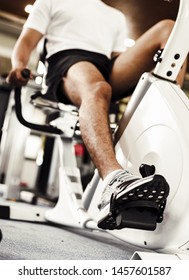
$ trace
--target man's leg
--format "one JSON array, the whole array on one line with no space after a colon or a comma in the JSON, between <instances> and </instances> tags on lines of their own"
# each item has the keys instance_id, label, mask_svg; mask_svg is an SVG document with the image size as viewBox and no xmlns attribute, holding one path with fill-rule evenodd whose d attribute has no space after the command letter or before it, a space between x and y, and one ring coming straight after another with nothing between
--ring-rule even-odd
<instances>
[{"instance_id":1,"label":"man's leg","mask_svg":"<svg viewBox=\"0 0 189 280\"><path fill-rule=\"evenodd\" d=\"M116 213L122 210L127 202L146 201L146 200L150 203L155 204L159 209L163 207L169 193L169 186L164 177L160 175L154 175L143 178L138 177L130 174L125 171L121 171L108 182L104 191L99 205L100 211L97 218L99 227L109 229L113 229L117 228L115 220ZM173 27L173 21L162 21L153 27L138 39L134 47L123 53L115 60L110 78L110 83L112 87L114 98L119 98L128 90L135 86L143 73L151 71L155 65L153 58L156 52L160 49L164 47ZM182 73L180 83L182 82L184 69Z\"/></svg>"},{"instance_id":2,"label":"man's leg","mask_svg":"<svg viewBox=\"0 0 189 280\"><path fill-rule=\"evenodd\" d=\"M105 188L100 201L99 206L100 211L97 219L99 227L112 229L117 227L115 223L112 224L112 219L110 213L111 196L114 196L113 200L120 205L124 204L126 200L130 201L132 198L142 200L148 199L160 205L165 201L169 192L169 187L165 179L159 175L154 175L144 178L140 178L131 174L120 166L116 159L109 124L108 115L112 92L110 85L106 82L101 74L96 68L95 66L88 62L79 62L70 67L64 79L64 90L72 102L79 107L79 117L81 133L84 142L94 163L98 170L100 175L104 181Z\"/></svg>"},{"instance_id":3,"label":"man's leg","mask_svg":"<svg viewBox=\"0 0 189 280\"><path fill-rule=\"evenodd\" d=\"M141 36L136 42L134 46L123 53L115 60L110 78L110 84L112 85L114 97L119 98L119 95L123 95L129 89L136 85L140 77L144 72L148 72L152 70L155 66L155 62L153 60L155 53L160 49L164 48L165 45L174 25L174 22L170 20L163 20L155 25ZM180 72L177 82L182 85L185 73L186 67L186 62Z\"/></svg>"},{"instance_id":4,"label":"man's leg","mask_svg":"<svg viewBox=\"0 0 189 280\"><path fill-rule=\"evenodd\" d=\"M110 86L104 79L102 75L93 64L86 62L78 62L71 67L64 78L64 90L72 103L79 107L79 117L81 133L84 142L94 163L98 170L102 178L104 178L111 172L121 168L116 159L112 139L112 137L109 126L109 116L108 118L109 106L111 101L112 91Z\"/></svg>"}]
</instances>

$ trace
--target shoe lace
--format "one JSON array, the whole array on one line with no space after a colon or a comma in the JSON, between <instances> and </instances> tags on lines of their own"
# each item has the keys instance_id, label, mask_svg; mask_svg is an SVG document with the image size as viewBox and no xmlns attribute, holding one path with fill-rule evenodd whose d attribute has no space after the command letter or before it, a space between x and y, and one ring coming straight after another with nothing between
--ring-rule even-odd
<instances>
[{"instance_id":1,"label":"shoe lace","mask_svg":"<svg viewBox=\"0 0 189 280\"><path fill-rule=\"evenodd\" d=\"M127 187L129 185L124 183L128 182L129 184L131 183L137 179L138 179L138 178L134 176L126 170L124 170L115 177L109 182L109 186L113 186L111 185L115 184L115 187L119 187L119 189L122 189Z\"/></svg>"}]
</instances>

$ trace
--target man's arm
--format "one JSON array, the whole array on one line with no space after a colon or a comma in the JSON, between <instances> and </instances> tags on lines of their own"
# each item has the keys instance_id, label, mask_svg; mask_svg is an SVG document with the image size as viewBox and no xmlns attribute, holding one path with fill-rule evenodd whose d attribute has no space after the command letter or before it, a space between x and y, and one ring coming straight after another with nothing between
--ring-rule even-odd
<instances>
[{"instance_id":1,"label":"man's arm","mask_svg":"<svg viewBox=\"0 0 189 280\"><path fill-rule=\"evenodd\" d=\"M19 86L22 86L27 84L28 80L23 78L21 72L24 68L26 68L32 52L37 45L40 40L43 36L41 33L33 29L23 29L16 43L12 53L12 57L11 59L12 65L12 69L9 74L7 78L7 81L12 84Z\"/></svg>"}]
</instances>

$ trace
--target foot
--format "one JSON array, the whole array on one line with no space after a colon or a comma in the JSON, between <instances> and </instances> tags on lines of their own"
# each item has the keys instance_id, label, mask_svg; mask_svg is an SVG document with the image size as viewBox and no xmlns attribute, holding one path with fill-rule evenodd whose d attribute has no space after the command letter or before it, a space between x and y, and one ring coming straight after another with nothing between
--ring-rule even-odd
<instances>
[{"instance_id":1,"label":"foot","mask_svg":"<svg viewBox=\"0 0 189 280\"><path fill-rule=\"evenodd\" d=\"M160 175L152 175L144 178L140 178L133 175L124 170L118 173L108 184L105 188L103 192L99 206L98 206L100 211L97 218L97 221L99 228L102 222L103 226L111 220L111 224L113 217L112 208L116 206L116 212L120 213L119 212L119 208L123 208L123 205L129 202L136 201L146 201L155 202L160 207L166 200L169 193L169 186L164 177ZM110 229L116 229L116 222L114 226Z\"/></svg>"}]
</instances>

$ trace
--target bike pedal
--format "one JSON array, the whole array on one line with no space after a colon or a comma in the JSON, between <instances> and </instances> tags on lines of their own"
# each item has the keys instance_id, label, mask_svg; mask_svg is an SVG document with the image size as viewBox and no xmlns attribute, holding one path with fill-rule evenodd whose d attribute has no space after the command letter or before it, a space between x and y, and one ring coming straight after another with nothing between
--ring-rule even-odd
<instances>
[{"instance_id":1,"label":"bike pedal","mask_svg":"<svg viewBox=\"0 0 189 280\"><path fill-rule=\"evenodd\" d=\"M153 231L156 229L157 223L157 213L148 209L142 209L133 208L120 212L119 214L116 218L116 224L119 229L126 228L131 228L144 230Z\"/></svg>"},{"instance_id":2,"label":"bike pedal","mask_svg":"<svg viewBox=\"0 0 189 280\"><path fill-rule=\"evenodd\" d=\"M111 205L109 214L104 217L104 219L99 222L98 223L98 227L102 229L111 230L117 229L118 230L125 228L141 229L142 230L154 231L156 228L158 222L159 214L160 209L158 204L154 202L146 201L134 201L127 203L124 205L115 207L117 206L115 204Z\"/></svg>"},{"instance_id":3,"label":"bike pedal","mask_svg":"<svg viewBox=\"0 0 189 280\"><path fill-rule=\"evenodd\" d=\"M99 224L97 224L99 228L106 230L111 230L118 229L116 223L115 219L114 218L112 215L106 215L108 216L104 217L104 219L99 222L97 223Z\"/></svg>"}]
</instances>

